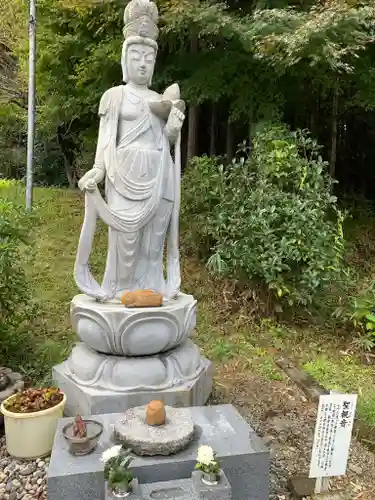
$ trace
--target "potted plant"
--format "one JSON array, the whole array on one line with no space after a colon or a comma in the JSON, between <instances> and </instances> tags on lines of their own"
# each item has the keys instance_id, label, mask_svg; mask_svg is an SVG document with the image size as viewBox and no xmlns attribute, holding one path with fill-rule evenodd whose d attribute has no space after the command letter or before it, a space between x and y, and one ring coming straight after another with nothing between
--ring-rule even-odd
<instances>
[{"instance_id":1,"label":"potted plant","mask_svg":"<svg viewBox=\"0 0 375 500\"><path fill-rule=\"evenodd\" d=\"M93 420L84 420L78 413L74 420L74 421L65 425L62 431L64 437L69 445L69 451L72 455L81 456L91 453L96 447L103 432L103 426L100 422Z\"/></svg>"},{"instance_id":2,"label":"potted plant","mask_svg":"<svg viewBox=\"0 0 375 500\"><path fill-rule=\"evenodd\" d=\"M101 460L104 464L104 477L106 481L107 490L109 494L117 498L126 498L138 489L138 482L133 477L132 471L128 468L133 458L130 455L130 451L121 445L116 445L104 451L101 457Z\"/></svg>"},{"instance_id":3,"label":"potted plant","mask_svg":"<svg viewBox=\"0 0 375 500\"><path fill-rule=\"evenodd\" d=\"M1 405L0 410L4 418L7 451L11 455L17 458L26 459L32 459L42 457L48 455L52 449L58 421L62 417L66 400L66 396L56 388L43 388L39 389L29 388L7 398Z\"/></svg>"},{"instance_id":4,"label":"potted plant","mask_svg":"<svg viewBox=\"0 0 375 500\"><path fill-rule=\"evenodd\" d=\"M198 448L197 459L196 467L194 468L202 472L201 481L205 484L211 486L218 484L220 477L220 466L219 462L216 458L216 454L210 446L202 445Z\"/></svg>"}]
</instances>

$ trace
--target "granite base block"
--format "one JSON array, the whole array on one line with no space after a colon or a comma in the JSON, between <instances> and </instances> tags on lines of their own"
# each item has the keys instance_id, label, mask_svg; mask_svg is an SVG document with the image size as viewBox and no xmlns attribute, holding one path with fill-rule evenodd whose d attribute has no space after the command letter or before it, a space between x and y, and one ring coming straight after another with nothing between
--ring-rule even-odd
<instances>
[{"instance_id":1,"label":"granite base block","mask_svg":"<svg viewBox=\"0 0 375 500\"><path fill-rule=\"evenodd\" d=\"M181 480L173 480L162 482L153 483L141 485L142 500L153 500L157 499L176 500L205 500L199 497L194 489L191 479L183 479Z\"/></svg>"},{"instance_id":2,"label":"granite base block","mask_svg":"<svg viewBox=\"0 0 375 500\"><path fill-rule=\"evenodd\" d=\"M58 365L53 368L52 376L54 384L60 388L67 396L67 403L65 407L65 415L70 416L74 416L78 413L85 415L96 415L122 412L130 408L147 404L154 399L162 400L165 405L176 407L202 406L206 403L211 393L212 389L213 365L209 360L204 359L205 368L197 379L165 390L157 391L134 392L120 393L94 389L90 387L80 386L66 375L65 370L65 363Z\"/></svg>"},{"instance_id":3,"label":"granite base block","mask_svg":"<svg viewBox=\"0 0 375 500\"><path fill-rule=\"evenodd\" d=\"M133 473L141 485L166 481L190 478L195 466L198 447L202 444L209 445L216 451L222 467L231 485L233 500L268 500L269 466L269 453L261 440L231 404L218 406L196 407L190 408L192 418L196 427L196 437L186 449L175 455L164 457L134 457L132 464ZM61 432L62 427L72 419L62 418L59 423L48 471L48 500L102 500L104 496L103 464L99 460L103 451L113 445L113 426L120 416L119 414L107 414L94 417L104 425L104 432L97 447L92 454L81 457L75 457L69 454L67 446Z\"/></svg>"},{"instance_id":4,"label":"granite base block","mask_svg":"<svg viewBox=\"0 0 375 500\"><path fill-rule=\"evenodd\" d=\"M219 475L220 479L217 485L211 486L206 485L202 481L202 471L193 471L192 476L192 481L195 492L200 499L205 500L232 500L232 489L230 484L223 470L221 470Z\"/></svg>"}]
</instances>

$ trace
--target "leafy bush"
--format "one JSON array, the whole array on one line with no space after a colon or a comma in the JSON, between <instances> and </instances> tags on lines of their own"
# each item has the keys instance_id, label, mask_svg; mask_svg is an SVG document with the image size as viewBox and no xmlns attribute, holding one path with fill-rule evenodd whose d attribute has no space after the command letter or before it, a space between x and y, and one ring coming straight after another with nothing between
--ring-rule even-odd
<instances>
[{"instance_id":1,"label":"leafy bush","mask_svg":"<svg viewBox=\"0 0 375 500\"><path fill-rule=\"evenodd\" d=\"M354 295L348 297L346 303L336 309L335 316L337 319L342 320L353 327L357 335L353 342L358 348L369 351L375 347L375 282L373 282L368 286Z\"/></svg>"},{"instance_id":2,"label":"leafy bush","mask_svg":"<svg viewBox=\"0 0 375 500\"><path fill-rule=\"evenodd\" d=\"M195 158L183 177L182 221L187 231L186 239L208 257L209 268L216 273L264 284L280 299L286 300L289 305L310 303L316 293L333 280L338 279L343 269L344 239L342 225L344 216L337 207L336 198L331 194L333 181L327 174L327 165L319 155L319 147L306 131L292 132L282 125L266 126L255 135L251 157L243 147L242 155L226 168L215 158Z\"/></svg>"},{"instance_id":3,"label":"leafy bush","mask_svg":"<svg viewBox=\"0 0 375 500\"><path fill-rule=\"evenodd\" d=\"M30 292L26 275L22 262L22 247L27 244L27 238L31 222L31 218L24 213L23 209L0 197L0 319L0 365L13 365L22 360L23 354L29 346L29 337L24 324L25 320L31 315L30 307Z\"/></svg>"}]
</instances>

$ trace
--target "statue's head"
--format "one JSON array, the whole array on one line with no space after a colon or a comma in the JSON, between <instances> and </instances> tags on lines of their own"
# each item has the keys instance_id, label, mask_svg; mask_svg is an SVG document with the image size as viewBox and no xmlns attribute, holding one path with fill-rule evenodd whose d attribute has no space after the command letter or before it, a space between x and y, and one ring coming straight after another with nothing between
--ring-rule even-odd
<instances>
[{"instance_id":1,"label":"statue's head","mask_svg":"<svg viewBox=\"0 0 375 500\"><path fill-rule=\"evenodd\" d=\"M123 46L121 64L122 64L123 78L124 82L133 82L139 85L150 85L152 80L156 58L157 50L157 43L154 47L141 39L138 41L124 42Z\"/></svg>"},{"instance_id":2,"label":"statue's head","mask_svg":"<svg viewBox=\"0 0 375 500\"><path fill-rule=\"evenodd\" d=\"M158 45L157 44L158 30L157 26L158 16L158 11L156 5L149 0L131 0L126 7L124 15L124 29L123 31L125 40L123 45L121 61L123 74L123 80L126 82L130 81L140 85L150 85L151 83L155 64Z\"/></svg>"}]
</instances>

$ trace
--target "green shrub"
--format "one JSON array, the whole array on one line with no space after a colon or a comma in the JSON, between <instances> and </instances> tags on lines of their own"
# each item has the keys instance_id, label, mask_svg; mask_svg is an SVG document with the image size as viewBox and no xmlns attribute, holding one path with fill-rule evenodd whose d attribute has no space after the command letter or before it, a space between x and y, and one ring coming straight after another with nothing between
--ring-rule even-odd
<instances>
[{"instance_id":1,"label":"green shrub","mask_svg":"<svg viewBox=\"0 0 375 500\"><path fill-rule=\"evenodd\" d=\"M344 217L337 207L336 199L332 194L332 181L327 174L327 165L320 156L318 144L304 131L292 132L282 125L266 127L255 136L250 159L246 151L229 166L225 167L215 158L195 158L185 173L183 181L182 220L183 228L187 233L185 238L208 257L209 268L214 272L243 280L250 280L267 286L278 299L286 300L289 305L310 303L316 293L333 280L340 278L343 269L344 241L342 226Z\"/></svg>"},{"instance_id":2,"label":"green shrub","mask_svg":"<svg viewBox=\"0 0 375 500\"><path fill-rule=\"evenodd\" d=\"M30 337L26 328L25 322L31 315L30 292L26 275L22 262L22 247L27 244L27 238L30 228L31 219L22 209L0 197L0 366L5 364L11 367L23 362L24 355L30 349Z\"/></svg>"},{"instance_id":3,"label":"green shrub","mask_svg":"<svg viewBox=\"0 0 375 500\"><path fill-rule=\"evenodd\" d=\"M373 282L363 289L358 291L353 295L348 296L345 303L337 308L334 315L336 319L343 321L354 329L356 336L352 343L360 349L370 351L375 347L375 282Z\"/></svg>"}]
</instances>

